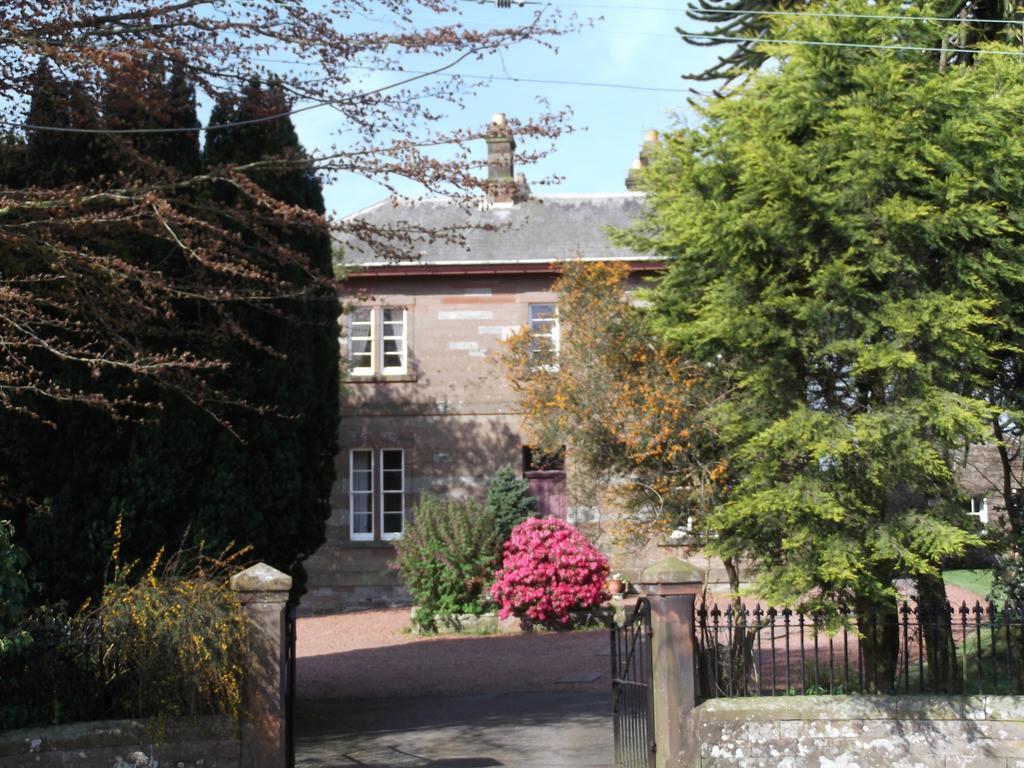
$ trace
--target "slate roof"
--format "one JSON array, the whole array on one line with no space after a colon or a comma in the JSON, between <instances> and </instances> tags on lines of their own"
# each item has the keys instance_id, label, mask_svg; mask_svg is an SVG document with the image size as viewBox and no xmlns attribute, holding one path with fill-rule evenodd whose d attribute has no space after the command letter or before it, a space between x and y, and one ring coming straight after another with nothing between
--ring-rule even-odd
<instances>
[{"instance_id":1,"label":"slate roof","mask_svg":"<svg viewBox=\"0 0 1024 768\"><path fill-rule=\"evenodd\" d=\"M626 227L643 213L643 193L622 193L537 196L514 204L475 204L468 207L446 197L394 204L389 199L350 216L348 222L364 221L376 228L400 230L411 226L415 234L411 243L398 243L397 248L415 259L410 263L426 265L458 265L520 263L548 263L578 258L590 260L643 260L649 257L611 245L606 234L607 226ZM345 264L369 267L393 264L388 258L389 247L376 247L370 238L338 233ZM427 232L446 227L458 228L460 243L431 238Z\"/></svg>"}]
</instances>

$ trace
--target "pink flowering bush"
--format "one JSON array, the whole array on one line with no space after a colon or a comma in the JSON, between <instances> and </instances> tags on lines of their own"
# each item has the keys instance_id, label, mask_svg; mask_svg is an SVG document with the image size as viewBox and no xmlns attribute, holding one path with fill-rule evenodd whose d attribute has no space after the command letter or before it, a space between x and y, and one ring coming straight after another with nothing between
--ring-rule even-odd
<instances>
[{"instance_id":1,"label":"pink flowering bush","mask_svg":"<svg viewBox=\"0 0 1024 768\"><path fill-rule=\"evenodd\" d=\"M569 624L571 612L596 606L607 598L604 587L608 572L607 558L593 547L579 531L569 524L554 518L530 518L516 526L504 546L502 567L495 575L495 581L491 588L491 596L499 605L501 618L515 615L546 624Z\"/></svg>"}]
</instances>

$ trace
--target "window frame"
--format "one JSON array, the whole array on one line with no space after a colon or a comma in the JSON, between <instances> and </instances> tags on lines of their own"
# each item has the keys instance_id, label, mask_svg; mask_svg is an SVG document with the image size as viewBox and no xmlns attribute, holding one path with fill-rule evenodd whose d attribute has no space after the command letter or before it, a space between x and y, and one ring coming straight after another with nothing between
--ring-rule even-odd
<instances>
[{"instance_id":1,"label":"window frame","mask_svg":"<svg viewBox=\"0 0 1024 768\"><path fill-rule=\"evenodd\" d=\"M972 494L969 499L969 510L967 514L978 518L983 525L987 525L989 521L989 500L986 494Z\"/></svg>"},{"instance_id":2,"label":"window frame","mask_svg":"<svg viewBox=\"0 0 1024 768\"><path fill-rule=\"evenodd\" d=\"M375 474L375 452L373 448L360 447L350 449L349 456L349 535L351 541L373 541L377 532L376 519L377 507L376 503ZM357 453L369 453L370 461L369 475L370 485L369 491L355 491L354 476L356 471L354 458ZM354 500L357 494L369 497L370 532L355 532L355 521L356 513ZM365 511L358 513L365 516ZM362 473L367 470L358 470Z\"/></svg>"},{"instance_id":3,"label":"window frame","mask_svg":"<svg viewBox=\"0 0 1024 768\"><path fill-rule=\"evenodd\" d=\"M348 315L348 343L347 358L349 365L349 374L356 376L362 376L373 375L376 368L376 357L377 349L375 328L376 324L376 308L371 306L352 307ZM352 362L355 355L353 343L357 341L369 341L369 353L370 363L369 367L364 366L358 367L354 366ZM354 336L353 327L357 322L361 325L369 324L369 336ZM356 312L364 310L369 313L369 321L354 321Z\"/></svg>"},{"instance_id":4,"label":"window frame","mask_svg":"<svg viewBox=\"0 0 1024 768\"><path fill-rule=\"evenodd\" d=\"M406 449L402 447L380 447L374 448L361 446L349 448L349 479L348 496L349 540L353 542L386 542L400 539L404 536L408 509L406 495L408 489ZM359 532L355 530L356 505L355 500L358 496L369 497L370 532ZM369 490L356 490L354 479L357 471L369 473ZM398 453L400 461L397 469L385 469L385 456L387 452ZM385 515L398 517L401 523L399 531L385 531ZM399 481L398 488L385 490L385 472L397 473ZM355 460L356 454L368 454L370 458L370 468L357 470ZM399 510L386 510L385 497L399 499ZM357 514L367 515L365 511Z\"/></svg>"},{"instance_id":5,"label":"window frame","mask_svg":"<svg viewBox=\"0 0 1024 768\"><path fill-rule=\"evenodd\" d=\"M405 450L401 448L380 448L379 452L380 458L379 464L380 488L379 492L381 501L380 506L380 537L382 541L391 541L402 538L405 530L406 512L405 494L406 490L406 473ZM397 470L385 470L384 452L394 452L399 454L400 460L400 465L397 471L401 487L397 490L385 490L384 471L393 472ZM389 532L385 531L384 519L385 515L398 516L401 522L400 530L396 532ZM400 511L386 510L385 499L385 494L398 497L400 504Z\"/></svg>"},{"instance_id":6,"label":"window frame","mask_svg":"<svg viewBox=\"0 0 1024 768\"><path fill-rule=\"evenodd\" d=\"M386 376L402 376L408 373L409 310L407 306L381 305L364 305L351 308L347 315L347 358L349 365L348 374L355 377ZM370 365L357 367L353 365L354 341L368 341ZM369 335L356 336L352 330L355 323L362 325L369 325ZM385 335L384 330L385 323L392 325L400 325L400 334ZM400 356L400 366L386 366L387 356L396 354ZM398 342L399 351L395 352L387 352L385 348L387 342ZM400 313L400 319L385 320L385 313L396 311ZM360 311L369 312L369 319L356 321L354 317Z\"/></svg>"},{"instance_id":7,"label":"window frame","mask_svg":"<svg viewBox=\"0 0 1024 768\"><path fill-rule=\"evenodd\" d=\"M550 364L553 369L557 369L557 362L560 352L560 322L557 302L529 302L527 310L527 329L530 339L530 357L541 357L543 342L538 342L538 349L534 350L534 340L546 339L548 350L543 353L550 356ZM550 307L552 312L550 316L534 317L535 310ZM550 329L546 331L535 331L535 324L550 323Z\"/></svg>"},{"instance_id":8,"label":"window frame","mask_svg":"<svg viewBox=\"0 0 1024 768\"><path fill-rule=\"evenodd\" d=\"M379 324L380 336L379 368L381 375L405 375L408 370L408 311L406 307L382 306L380 310L380 320ZM385 335L384 330L385 323L392 324L401 323L401 334L397 336L392 336ZM390 353L386 351L386 341L400 341L400 353ZM401 364L397 366L386 366L386 359L389 354L400 354ZM384 314L389 311L398 311L401 317L399 321L391 320L386 322Z\"/></svg>"}]
</instances>

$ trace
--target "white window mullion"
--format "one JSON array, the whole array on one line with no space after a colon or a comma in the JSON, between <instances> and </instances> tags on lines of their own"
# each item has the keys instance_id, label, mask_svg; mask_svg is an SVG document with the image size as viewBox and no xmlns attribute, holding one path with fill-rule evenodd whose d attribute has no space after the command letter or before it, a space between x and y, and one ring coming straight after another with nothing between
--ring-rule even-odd
<instances>
[{"instance_id":1,"label":"white window mullion","mask_svg":"<svg viewBox=\"0 0 1024 768\"><path fill-rule=\"evenodd\" d=\"M978 517L981 523L987 525L989 518L989 513L987 499L984 495L973 495L970 500L970 510L969 514Z\"/></svg>"}]
</instances>

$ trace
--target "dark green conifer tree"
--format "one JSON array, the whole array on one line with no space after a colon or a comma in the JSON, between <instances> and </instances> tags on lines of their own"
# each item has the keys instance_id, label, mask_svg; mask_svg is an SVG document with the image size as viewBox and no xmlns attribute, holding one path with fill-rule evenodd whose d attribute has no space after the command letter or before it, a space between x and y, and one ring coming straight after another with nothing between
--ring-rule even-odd
<instances>
[{"instance_id":1,"label":"dark green conifer tree","mask_svg":"<svg viewBox=\"0 0 1024 768\"><path fill-rule=\"evenodd\" d=\"M511 466L505 465L498 469L490 483L485 501L485 511L493 515L497 525L499 536L499 546L508 539L513 528L521 522L532 516L536 516L537 508L536 499L530 495L528 481L518 477Z\"/></svg>"},{"instance_id":2,"label":"dark green conifer tree","mask_svg":"<svg viewBox=\"0 0 1024 768\"><path fill-rule=\"evenodd\" d=\"M6 492L15 502L16 537L32 554L30 577L44 588L38 599L67 599L72 605L101 588L115 521L123 518L122 557L146 561L160 546L174 547L185 535L213 546L253 544L253 556L296 574L297 562L321 543L333 473L337 420L337 299L317 278L331 273L330 243L325 231L302 223L286 229L266 227L256 204L225 189L193 186L172 201L185 213L229 226L252 243L253 262L268 259L259 248L273 238L291 245L296 261L278 269L281 284L294 299L226 303L213 318L210 306L182 298L174 308L177 322L169 336L146 340L149 347L178 345L205 351L231 365L214 384L234 397L215 418L208 410L174 392L139 392L161 406L144 421L113 421L108 414L79 403L40 403L36 410L58 427L8 411L0 412L0 429L19 438L0 447L0 474L14 480ZM31 108L39 124L62 125L85 119L111 127L198 126L193 88L176 65L168 77L160 62L147 62L143 69L120 71L108 81L97 111L85 90L56 81L45 64L39 70L40 91ZM197 134L90 137L91 169L82 173L81 144L56 142L40 132L23 149L32 158L22 184L53 186L78 182L102 185L101 174L125 173L136 178L186 177L202 169ZM186 282L215 280L167 241L128 225L91 228L89 241L74 243L98 253L113 253ZM302 151L291 124L237 137L222 130L219 164L237 163ZM272 198L323 213L319 183L309 170L291 168L279 174L263 173L258 182ZM47 374L58 379L94 375L69 364ZM106 375L91 384L117 396L123 383ZM221 333L226 317L241 330L232 337ZM224 119L234 119L244 106L231 106ZM258 87L249 100L265 98L268 92ZM251 103L244 107L251 115L259 106Z\"/></svg>"},{"instance_id":3,"label":"dark green conifer tree","mask_svg":"<svg viewBox=\"0 0 1024 768\"><path fill-rule=\"evenodd\" d=\"M232 376L244 382L249 402L273 408L271 415L242 411L232 421L244 444L221 429L214 436L221 471L208 488L214 498L205 499L201 515L237 519L239 529L250 528L250 537L239 540L254 544L257 554L280 568L294 571L298 561L322 544L333 472L338 418L337 300L333 291L318 280L330 277L332 265L330 241L326 230L299 220L286 228L262 227L256 213L244 219L254 224L241 233L258 250L263 237L289 243L299 259L279 269L281 278L295 287L295 298L235 308L236 317L257 344L227 351ZM204 154L205 166L243 165L264 160L269 165L246 173L274 200L319 214L325 212L320 183L302 159L305 155L291 121L286 118L210 132ZM287 112L287 103L280 85L252 82L235 102L222 98L211 117L211 125L243 121ZM214 193L219 204L230 209L254 205L232 188L220 187Z\"/></svg>"}]
</instances>

